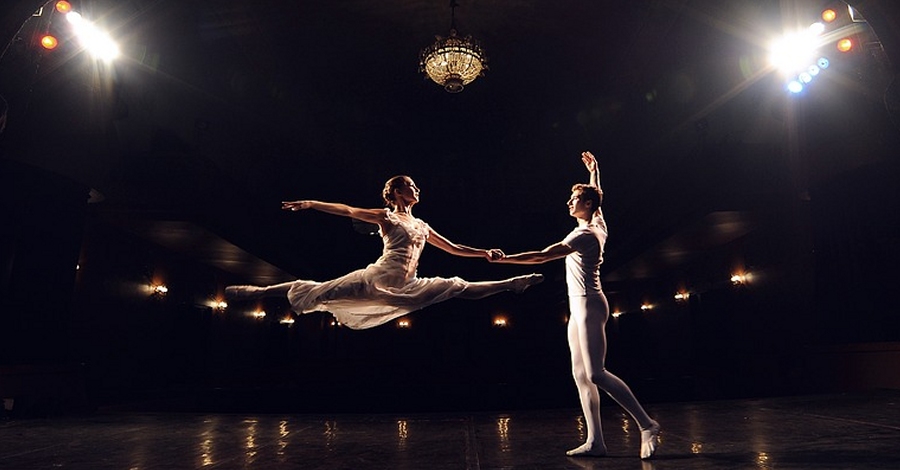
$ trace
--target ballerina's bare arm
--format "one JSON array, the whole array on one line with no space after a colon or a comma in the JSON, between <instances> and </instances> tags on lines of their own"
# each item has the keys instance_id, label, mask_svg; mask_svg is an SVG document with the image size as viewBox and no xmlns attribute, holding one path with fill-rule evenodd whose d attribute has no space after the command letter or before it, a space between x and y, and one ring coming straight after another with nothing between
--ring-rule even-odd
<instances>
[{"instance_id":1,"label":"ballerina's bare arm","mask_svg":"<svg viewBox=\"0 0 900 470\"><path fill-rule=\"evenodd\" d=\"M428 243L444 251L457 256L466 257L483 257L489 259L491 259L490 250L474 248L452 242L429 227Z\"/></svg>"},{"instance_id":2,"label":"ballerina's bare arm","mask_svg":"<svg viewBox=\"0 0 900 470\"><path fill-rule=\"evenodd\" d=\"M282 209L292 211L311 209L334 215L349 217L369 223L381 225L386 219L386 214L384 209L369 209L359 208L340 203L332 203L313 200L300 200L296 201L286 201L282 202Z\"/></svg>"},{"instance_id":3,"label":"ballerina's bare arm","mask_svg":"<svg viewBox=\"0 0 900 470\"><path fill-rule=\"evenodd\" d=\"M558 242L539 251L529 251L508 255L498 258L491 259L491 262L509 264L540 264L562 258L576 250L560 242Z\"/></svg>"}]
</instances>

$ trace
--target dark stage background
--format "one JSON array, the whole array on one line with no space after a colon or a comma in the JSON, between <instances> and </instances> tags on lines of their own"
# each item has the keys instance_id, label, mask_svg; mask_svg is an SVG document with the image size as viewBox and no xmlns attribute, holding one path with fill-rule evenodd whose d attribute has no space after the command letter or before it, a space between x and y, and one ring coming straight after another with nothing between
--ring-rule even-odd
<instances>
[{"instance_id":1,"label":"dark stage background","mask_svg":"<svg viewBox=\"0 0 900 470\"><path fill-rule=\"evenodd\" d=\"M278 210L283 199L313 198L376 207L383 181L396 173L411 174L424 192L415 213L455 242L512 251L538 249L559 240L573 227L564 206L571 183L587 179L578 153L589 148L600 155L611 235L602 278L616 317L610 320L608 368L626 380L643 402L686 401L900 387L900 318L895 297L900 259L900 206L896 86L897 6L887 1L852 2L868 20L865 52L835 60L833 69L804 96L790 98L761 64L760 30L814 21L821 7L842 2L568 2L459 2L460 27L487 42L492 69L455 96L416 74L416 51L446 29L446 2L194 2L73 2L122 37L125 58L113 65L95 65L74 47L46 53L29 42L49 19L30 15L42 2L18 0L2 17L3 40L11 40L0 59L0 92L9 103L8 124L0 139L0 388L10 414L41 416L106 407L155 410L258 411L419 411L577 407L565 339L566 303L562 261L529 268L451 257L429 246L418 274L483 280L536 271L547 281L520 295L503 294L478 301L452 300L408 315L408 328L395 322L363 332L333 324L329 313L293 315L284 299L217 306L226 285L335 277L375 260L381 241L346 219L316 213L288 214ZM753 276L742 286L730 281L735 272ZM684 302L672 298L680 290L691 294Z\"/></svg>"}]
</instances>

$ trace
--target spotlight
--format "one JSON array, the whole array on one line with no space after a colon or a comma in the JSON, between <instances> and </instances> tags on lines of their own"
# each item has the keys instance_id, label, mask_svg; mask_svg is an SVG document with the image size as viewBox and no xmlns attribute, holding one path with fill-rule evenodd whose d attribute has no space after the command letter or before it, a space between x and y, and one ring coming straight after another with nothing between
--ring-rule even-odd
<instances>
[{"instance_id":1,"label":"spotlight","mask_svg":"<svg viewBox=\"0 0 900 470\"><path fill-rule=\"evenodd\" d=\"M48 50L52 50L56 48L59 43L56 37L48 34L41 37L40 43L44 48Z\"/></svg>"},{"instance_id":2,"label":"spotlight","mask_svg":"<svg viewBox=\"0 0 900 470\"><path fill-rule=\"evenodd\" d=\"M838 51L846 53L852 50L854 46L853 41L849 38L842 38L837 42L836 47Z\"/></svg>"},{"instance_id":3,"label":"spotlight","mask_svg":"<svg viewBox=\"0 0 900 470\"><path fill-rule=\"evenodd\" d=\"M72 7L70 3L67 1L57 1L55 5L55 8L59 13L66 14L72 11Z\"/></svg>"}]
</instances>

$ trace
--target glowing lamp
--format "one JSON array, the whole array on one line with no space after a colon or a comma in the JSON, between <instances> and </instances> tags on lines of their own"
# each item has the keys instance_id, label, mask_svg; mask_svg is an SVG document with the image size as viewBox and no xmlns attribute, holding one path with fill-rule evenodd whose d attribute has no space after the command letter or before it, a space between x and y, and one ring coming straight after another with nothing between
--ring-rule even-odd
<instances>
[{"instance_id":1,"label":"glowing lamp","mask_svg":"<svg viewBox=\"0 0 900 470\"><path fill-rule=\"evenodd\" d=\"M849 52L853 47L853 41L848 38L844 38L840 40L836 44L837 49L841 52Z\"/></svg>"},{"instance_id":2,"label":"glowing lamp","mask_svg":"<svg viewBox=\"0 0 900 470\"><path fill-rule=\"evenodd\" d=\"M54 50L58 45L58 39L51 35L45 35L41 38L40 42L43 47L48 50Z\"/></svg>"},{"instance_id":3,"label":"glowing lamp","mask_svg":"<svg viewBox=\"0 0 900 470\"><path fill-rule=\"evenodd\" d=\"M60 13L64 14L68 13L72 11L72 7L71 4L67 1L57 1L55 5L55 9Z\"/></svg>"},{"instance_id":4,"label":"glowing lamp","mask_svg":"<svg viewBox=\"0 0 900 470\"><path fill-rule=\"evenodd\" d=\"M832 22L837 18L837 14L835 10L831 9L827 9L822 12L821 16L824 22Z\"/></svg>"}]
</instances>

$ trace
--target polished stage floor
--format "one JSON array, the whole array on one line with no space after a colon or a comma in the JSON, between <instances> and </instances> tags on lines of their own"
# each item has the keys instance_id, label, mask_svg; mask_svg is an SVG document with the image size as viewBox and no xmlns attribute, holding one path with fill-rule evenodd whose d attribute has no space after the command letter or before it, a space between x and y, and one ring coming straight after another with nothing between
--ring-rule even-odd
<instances>
[{"instance_id":1,"label":"polished stage floor","mask_svg":"<svg viewBox=\"0 0 900 470\"><path fill-rule=\"evenodd\" d=\"M602 458L568 458L564 451L581 443L580 411L568 409L465 413L357 414L297 414L177 413L100 410L92 413L41 418L6 418L0 422L0 469L159 470L190 469L539 469L900 469L900 390L884 390L862 393L718 401L650 404L646 408L662 425L661 446L653 461L639 460L639 431L608 399L604 411L604 426L609 455Z\"/></svg>"}]
</instances>

